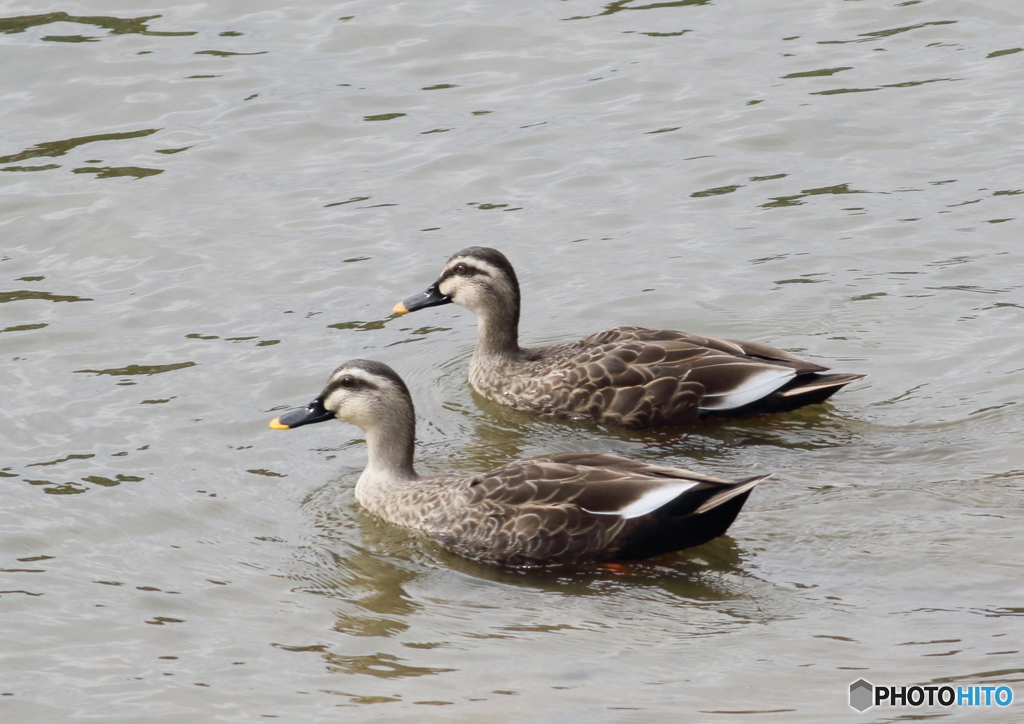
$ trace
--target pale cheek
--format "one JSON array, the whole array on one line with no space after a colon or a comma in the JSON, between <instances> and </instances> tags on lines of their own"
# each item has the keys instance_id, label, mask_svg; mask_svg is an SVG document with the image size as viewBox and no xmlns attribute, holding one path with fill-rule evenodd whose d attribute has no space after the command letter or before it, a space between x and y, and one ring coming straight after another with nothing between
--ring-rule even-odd
<instances>
[{"instance_id":1,"label":"pale cheek","mask_svg":"<svg viewBox=\"0 0 1024 724\"><path fill-rule=\"evenodd\" d=\"M457 290L457 296L452 296L453 302L468 309L473 310L486 306L483 304L484 294L478 289L467 285Z\"/></svg>"}]
</instances>

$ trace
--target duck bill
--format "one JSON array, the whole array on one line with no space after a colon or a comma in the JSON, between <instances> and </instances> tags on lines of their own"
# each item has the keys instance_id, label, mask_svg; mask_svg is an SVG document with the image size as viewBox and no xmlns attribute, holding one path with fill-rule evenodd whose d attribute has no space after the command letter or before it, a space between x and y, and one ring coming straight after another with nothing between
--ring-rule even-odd
<instances>
[{"instance_id":1,"label":"duck bill","mask_svg":"<svg viewBox=\"0 0 1024 724\"><path fill-rule=\"evenodd\" d=\"M439 282L435 282L423 292L412 296L395 305L393 309L393 313L398 314L403 314L415 311L421 309L451 303L451 298L441 293L439 289Z\"/></svg>"},{"instance_id":2,"label":"duck bill","mask_svg":"<svg viewBox=\"0 0 1024 724\"><path fill-rule=\"evenodd\" d=\"M272 420L269 424L270 429L292 429L304 425L326 421L334 418L334 414L326 410L323 406L322 398L318 397L304 408L294 410Z\"/></svg>"}]
</instances>

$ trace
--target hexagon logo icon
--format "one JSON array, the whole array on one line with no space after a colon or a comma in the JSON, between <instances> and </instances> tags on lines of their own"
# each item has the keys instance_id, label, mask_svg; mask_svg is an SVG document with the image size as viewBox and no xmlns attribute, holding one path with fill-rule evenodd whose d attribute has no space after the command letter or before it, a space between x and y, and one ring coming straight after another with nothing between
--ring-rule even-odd
<instances>
[{"instance_id":1,"label":"hexagon logo icon","mask_svg":"<svg viewBox=\"0 0 1024 724\"><path fill-rule=\"evenodd\" d=\"M849 690L849 703L851 707L860 712L863 712L873 706L873 685L862 678L851 684Z\"/></svg>"}]
</instances>

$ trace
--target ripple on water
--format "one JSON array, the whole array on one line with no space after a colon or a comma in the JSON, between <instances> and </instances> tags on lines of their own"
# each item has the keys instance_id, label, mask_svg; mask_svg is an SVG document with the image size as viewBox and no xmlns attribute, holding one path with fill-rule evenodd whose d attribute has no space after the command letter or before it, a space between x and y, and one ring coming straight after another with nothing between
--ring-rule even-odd
<instances>
[{"instance_id":1,"label":"ripple on water","mask_svg":"<svg viewBox=\"0 0 1024 724\"><path fill-rule=\"evenodd\" d=\"M728 3L403 4L399 13L378 3L220 4L119 12L86 0L78 9L0 17L4 53L0 305L3 401L1 627L9 655L2 700L12 722L97 717L110 721L278 718L319 722L346 712L430 721L549 720L676 720L688 710L727 720L755 711L764 721L817 722L841 718L850 681L1017 685L1021 484L1019 212L1019 4L898 3L762 4L737 14ZM336 424L286 436L265 428L276 411L308 402L341 361L380 358L407 379L418 409L421 470L485 469L552 449L609 451L732 477L771 471L725 538L617 573L601 569L509 571L466 562L360 511L350 492L366 457L360 431ZM524 282L524 343L570 340L621 323L772 343L837 369L871 375L822 406L781 415L641 434L532 418L478 399L464 381L476 330L469 313L449 307L396 318L391 306L432 282L447 256L474 243L506 250ZM995 722L1002 713L977 710L972 719Z\"/></svg>"}]
</instances>

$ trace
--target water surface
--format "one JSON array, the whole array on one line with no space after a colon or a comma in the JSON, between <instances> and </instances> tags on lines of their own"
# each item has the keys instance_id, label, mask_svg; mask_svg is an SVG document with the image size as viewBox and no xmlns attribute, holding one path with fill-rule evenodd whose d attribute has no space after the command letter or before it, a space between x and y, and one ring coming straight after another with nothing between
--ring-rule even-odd
<instances>
[{"instance_id":1,"label":"water surface","mask_svg":"<svg viewBox=\"0 0 1024 724\"><path fill-rule=\"evenodd\" d=\"M877 708L859 715L847 706L847 686L861 676L877 684L1011 685L1024 698L1021 640L1024 495L1021 237L1023 12L1016 2L619 2L413 2L138 4L85 0L72 7L0 3L0 115L0 383L4 392L0 597L0 711L5 721L197 722L392 720L880 722L910 715L1005 723L1013 711ZM727 538L617 574L601 570L511 572L465 562L361 512L350 492L366 455L357 429L331 423L286 434L265 429L276 411L311 400L336 364L356 356L385 360L407 379L418 405L420 470L485 469L516 457L563 449L611 451L728 476L775 473L753 496ZM838 369L871 375L823 405L773 417L644 434L532 419L476 399L464 382L475 333L470 314L450 306L392 318L391 305L431 283L449 254L475 243L504 249L523 280L525 343L570 339L619 324L640 324L771 343Z\"/></svg>"}]
</instances>

